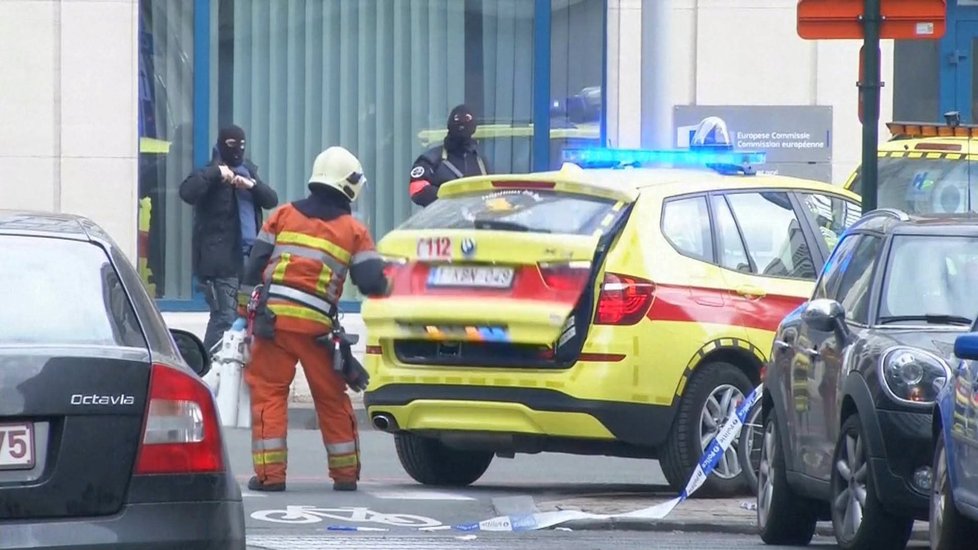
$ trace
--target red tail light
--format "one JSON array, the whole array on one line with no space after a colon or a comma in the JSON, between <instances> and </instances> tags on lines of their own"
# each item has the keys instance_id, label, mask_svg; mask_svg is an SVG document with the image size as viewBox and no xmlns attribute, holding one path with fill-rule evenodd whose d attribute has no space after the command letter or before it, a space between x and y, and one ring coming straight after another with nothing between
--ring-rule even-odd
<instances>
[{"instance_id":1,"label":"red tail light","mask_svg":"<svg viewBox=\"0 0 978 550\"><path fill-rule=\"evenodd\" d=\"M166 365L154 364L151 371L149 392L143 433L134 474L208 473L224 471L222 437L212 394L206 385L194 375Z\"/></svg>"},{"instance_id":2,"label":"red tail light","mask_svg":"<svg viewBox=\"0 0 978 550\"><path fill-rule=\"evenodd\" d=\"M583 261L574 261L570 262L550 263L542 263L538 265L543 280L547 286L555 290L576 291L581 290L586 283L587 279L590 274L591 262Z\"/></svg>"},{"instance_id":3,"label":"red tail light","mask_svg":"<svg viewBox=\"0 0 978 550\"><path fill-rule=\"evenodd\" d=\"M646 315L654 297L654 284L650 281L634 277L610 273L606 273L599 297L594 324L607 325L633 325Z\"/></svg>"}]
</instances>

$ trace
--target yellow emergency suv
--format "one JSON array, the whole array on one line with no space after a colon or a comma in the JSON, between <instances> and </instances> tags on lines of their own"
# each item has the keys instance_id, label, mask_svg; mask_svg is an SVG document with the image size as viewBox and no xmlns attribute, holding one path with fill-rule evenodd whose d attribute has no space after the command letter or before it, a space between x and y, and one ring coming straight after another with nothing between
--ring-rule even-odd
<instances>
[{"instance_id":1,"label":"yellow emergency suv","mask_svg":"<svg viewBox=\"0 0 978 550\"><path fill-rule=\"evenodd\" d=\"M496 456L513 457L517 453L557 452L659 459L668 482L677 490L683 487L708 442L759 380L779 321L807 298L837 236L861 216L858 197L837 186L787 177L754 174L764 155L706 146L694 150L664 151L593 149L568 151L561 170L541 173L469 177L442 185L437 201L379 240L378 251L390 261L391 294L365 300L361 312L367 327L366 366L372 376L364 400L374 427L393 433L397 452L406 473L422 484L463 486L477 481ZM745 487L735 447L725 454L701 491L727 495Z\"/></svg>"},{"instance_id":2,"label":"yellow emergency suv","mask_svg":"<svg viewBox=\"0 0 978 550\"><path fill-rule=\"evenodd\" d=\"M948 113L949 124L913 122L891 122L886 124L892 138L878 147L878 189L877 202L879 208L895 208L912 214L975 212L978 208L978 142L978 125L958 124L954 113ZM847 189L861 196L862 186L861 171L858 167L843 186Z\"/></svg>"}]
</instances>

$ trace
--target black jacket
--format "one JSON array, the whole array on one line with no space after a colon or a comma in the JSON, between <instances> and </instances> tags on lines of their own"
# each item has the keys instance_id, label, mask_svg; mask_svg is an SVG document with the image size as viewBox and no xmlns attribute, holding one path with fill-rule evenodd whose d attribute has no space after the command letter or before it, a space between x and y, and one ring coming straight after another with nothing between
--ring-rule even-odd
<instances>
[{"instance_id":1,"label":"black jacket","mask_svg":"<svg viewBox=\"0 0 978 550\"><path fill-rule=\"evenodd\" d=\"M409 191L412 201L419 205L426 207L437 199L438 188L446 182L464 177L487 174L489 170L484 158L480 156L473 141L461 151L450 151L442 145L431 148L417 158L410 173L410 184Z\"/></svg>"},{"instance_id":2,"label":"black jacket","mask_svg":"<svg viewBox=\"0 0 978 550\"><path fill-rule=\"evenodd\" d=\"M181 184L179 193L182 200L194 206L192 258L193 273L198 277L240 277L244 262L237 200L234 187L222 181L216 156L207 167L193 172ZM278 193L259 179L257 167L246 158L244 164L256 183L251 190L255 206L256 228L260 231L263 221L263 209L272 209L278 205Z\"/></svg>"}]
</instances>

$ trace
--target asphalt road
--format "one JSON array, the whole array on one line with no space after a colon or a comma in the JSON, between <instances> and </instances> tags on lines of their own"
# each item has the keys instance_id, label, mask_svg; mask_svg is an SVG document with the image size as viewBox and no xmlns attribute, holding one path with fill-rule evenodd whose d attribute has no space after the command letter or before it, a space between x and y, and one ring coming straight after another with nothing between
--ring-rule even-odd
<instances>
[{"instance_id":1,"label":"asphalt road","mask_svg":"<svg viewBox=\"0 0 978 550\"><path fill-rule=\"evenodd\" d=\"M416 532L417 527L476 522L503 514L527 512L527 498L557 500L563 495L596 495L629 492L665 490L665 481L656 461L551 454L519 455L514 459L496 459L482 479L470 487L458 490L432 490L419 485L404 473L397 459L391 435L366 429L361 434L363 466L359 491L352 493L333 492L326 471L326 456L319 432L310 430L291 430L288 437L289 451L288 490L282 493L256 493L248 491L245 486L252 473L250 458L250 431L230 428L225 434L233 470L242 486L249 534L317 534L332 526L359 526ZM360 512L359 521L354 521L349 509L366 508L370 513ZM386 517L390 514L420 516L414 518Z\"/></svg>"},{"instance_id":2,"label":"asphalt road","mask_svg":"<svg viewBox=\"0 0 978 550\"><path fill-rule=\"evenodd\" d=\"M226 430L225 435L233 470L242 486L245 505L249 549L347 548L352 549L473 549L532 548L536 550L646 548L669 549L766 548L757 536L714 533L639 532L615 530L544 530L512 533L460 531L446 527L489 519L501 515L532 512L533 501L559 501L561 497L609 495L640 492L671 497L656 461L551 454L519 455L514 459L496 459L484 477L471 487L455 490L436 490L423 487L409 478L399 465L390 435L368 429L360 434L364 465L358 493L333 493L326 471L324 449L318 431L292 430L289 434L289 454L288 491L281 493L252 493L244 487L251 474L249 430ZM836 548L833 538L815 537L812 548ZM424 532L418 528L439 526L447 530ZM375 532L349 532L351 527L370 528ZM914 542L909 548L927 548L926 544Z\"/></svg>"},{"instance_id":3,"label":"asphalt road","mask_svg":"<svg viewBox=\"0 0 978 550\"><path fill-rule=\"evenodd\" d=\"M578 532L542 531L541 532L485 535L457 535L382 536L372 535L338 536L327 534L312 536L257 536L249 542L249 550L295 550L341 548L361 550L506 550L510 549L563 550L650 549L663 550L764 549L769 550L794 547L766 546L757 537L745 535L705 534L698 533L608 532L582 531ZM834 539L818 537L806 548L823 549L835 549ZM907 549L927 549L926 543L914 542Z\"/></svg>"}]
</instances>

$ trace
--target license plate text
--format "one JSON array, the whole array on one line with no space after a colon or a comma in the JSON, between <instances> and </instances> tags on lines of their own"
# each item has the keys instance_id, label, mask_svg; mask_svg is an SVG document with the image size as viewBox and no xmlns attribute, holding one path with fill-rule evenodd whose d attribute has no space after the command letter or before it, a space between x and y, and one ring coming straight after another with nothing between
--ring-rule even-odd
<instances>
[{"instance_id":1,"label":"license plate text","mask_svg":"<svg viewBox=\"0 0 978 550\"><path fill-rule=\"evenodd\" d=\"M32 423L20 423L18 424L0 424L0 470L25 469L32 469L35 463L34 450L34 432Z\"/></svg>"},{"instance_id":2,"label":"license plate text","mask_svg":"<svg viewBox=\"0 0 978 550\"><path fill-rule=\"evenodd\" d=\"M442 266L438 266L431 269L428 281L429 286L444 287L473 287L496 288L509 288L512 284L514 272L512 268L486 267Z\"/></svg>"}]
</instances>

